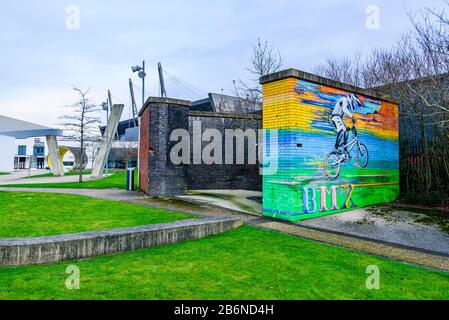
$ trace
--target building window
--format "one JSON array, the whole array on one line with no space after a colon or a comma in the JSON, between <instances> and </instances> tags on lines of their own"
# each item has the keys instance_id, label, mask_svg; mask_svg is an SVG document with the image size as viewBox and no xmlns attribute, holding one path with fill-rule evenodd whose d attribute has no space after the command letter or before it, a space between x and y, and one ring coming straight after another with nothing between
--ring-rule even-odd
<instances>
[{"instance_id":1,"label":"building window","mask_svg":"<svg viewBox=\"0 0 449 320\"><path fill-rule=\"evenodd\" d=\"M18 148L18 155L23 156L27 155L26 154L26 145L19 145Z\"/></svg>"},{"instance_id":2,"label":"building window","mask_svg":"<svg viewBox=\"0 0 449 320\"><path fill-rule=\"evenodd\" d=\"M41 146L36 146L35 144L34 149L33 155L37 157L42 156L46 155L45 154L45 147Z\"/></svg>"}]
</instances>

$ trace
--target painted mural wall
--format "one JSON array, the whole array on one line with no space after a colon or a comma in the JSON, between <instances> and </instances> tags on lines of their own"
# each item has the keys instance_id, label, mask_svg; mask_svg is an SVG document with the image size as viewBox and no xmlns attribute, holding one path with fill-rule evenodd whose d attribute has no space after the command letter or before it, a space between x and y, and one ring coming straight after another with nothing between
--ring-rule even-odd
<instances>
[{"instance_id":1,"label":"painted mural wall","mask_svg":"<svg viewBox=\"0 0 449 320\"><path fill-rule=\"evenodd\" d=\"M292 221L302 220L332 214L376 204L395 201L399 194L399 165L398 106L391 102L384 101L295 78L289 78L263 84L264 93L263 120L265 135L264 150L263 203L264 215Z\"/></svg>"}]
</instances>

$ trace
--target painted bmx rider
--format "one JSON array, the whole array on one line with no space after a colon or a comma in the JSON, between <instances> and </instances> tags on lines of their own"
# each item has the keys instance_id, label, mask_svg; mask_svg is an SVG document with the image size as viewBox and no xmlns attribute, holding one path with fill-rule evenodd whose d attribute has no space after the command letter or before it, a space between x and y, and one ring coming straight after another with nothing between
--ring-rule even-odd
<instances>
[{"instance_id":1,"label":"painted bmx rider","mask_svg":"<svg viewBox=\"0 0 449 320\"><path fill-rule=\"evenodd\" d=\"M349 135L350 130L344 121L344 117L346 116L352 119L353 123L356 124L356 119L353 114L357 106L362 106L362 104L355 94L352 93L339 99L336 104L332 113L332 117L331 119L333 124L336 129L337 134L335 146L335 151L341 153L343 152L340 148L344 146L344 154L343 155L346 161L350 161L350 155L347 148Z\"/></svg>"}]
</instances>

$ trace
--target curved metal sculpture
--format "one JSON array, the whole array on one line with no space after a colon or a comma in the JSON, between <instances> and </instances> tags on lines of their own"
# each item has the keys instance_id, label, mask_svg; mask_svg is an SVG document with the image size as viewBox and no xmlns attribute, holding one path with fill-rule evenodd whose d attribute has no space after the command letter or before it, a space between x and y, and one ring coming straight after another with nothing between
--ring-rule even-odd
<instances>
[{"instance_id":1,"label":"curved metal sculpture","mask_svg":"<svg viewBox=\"0 0 449 320\"><path fill-rule=\"evenodd\" d=\"M63 163L64 156L69 152L73 153L74 159L74 164L72 168L72 170L83 170L87 167L88 161L87 153L83 152L83 156L81 157L81 152L80 148L75 147L61 146L59 148L60 157L60 161ZM50 154L49 154L47 158L47 163L51 170L52 166Z\"/></svg>"}]
</instances>

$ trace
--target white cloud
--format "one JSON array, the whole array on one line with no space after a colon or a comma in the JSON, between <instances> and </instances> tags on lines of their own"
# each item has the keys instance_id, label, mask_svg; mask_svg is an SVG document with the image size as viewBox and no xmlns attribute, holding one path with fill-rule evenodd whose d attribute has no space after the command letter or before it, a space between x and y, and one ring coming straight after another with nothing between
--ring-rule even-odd
<instances>
[{"instance_id":1,"label":"white cloud","mask_svg":"<svg viewBox=\"0 0 449 320\"><path fill-rule=\"evenodd\" d=\"M274 43L286 58L285 67L293 67L308 70L331 55L349 54L357 50L367 50L375 46L387 46L402 33L408 29L408 19L404 12L405 6L412 9L441 4L440 0L428 0L425 5L419 0L388 1L384 0L323 0L314 2L293 0L246 0L208 1L204 0L130 1L115 0L107 1L45 1L30 0L26 2L6 2L2 4L0 36L0 68L2 75L0 82L0 113L49 125L57 124L57 116L61 111L58 106L69 104L75 99L70 86L92 87L92 98L99 103L106 98L106 89L111 89L114 96L125 102L129 101L128 78L133 77L136 85L141 86L139 79L130 73L130 66L146 60L149 68L147 93L157 95L157 80L156 63L160 60L169 72L207 92L219 92L222 88L229 94L232 90L232 79L249 77L246 72L251 46L259 36ZM80 9L80 30L68 30L65 26L65 7L75 3ZM380 9L381 29L374 31L365 28L367 5L377 5ZM169 93L172 97L189 98L188 94L167 78Z\"/></svg>"}]
</instances>

